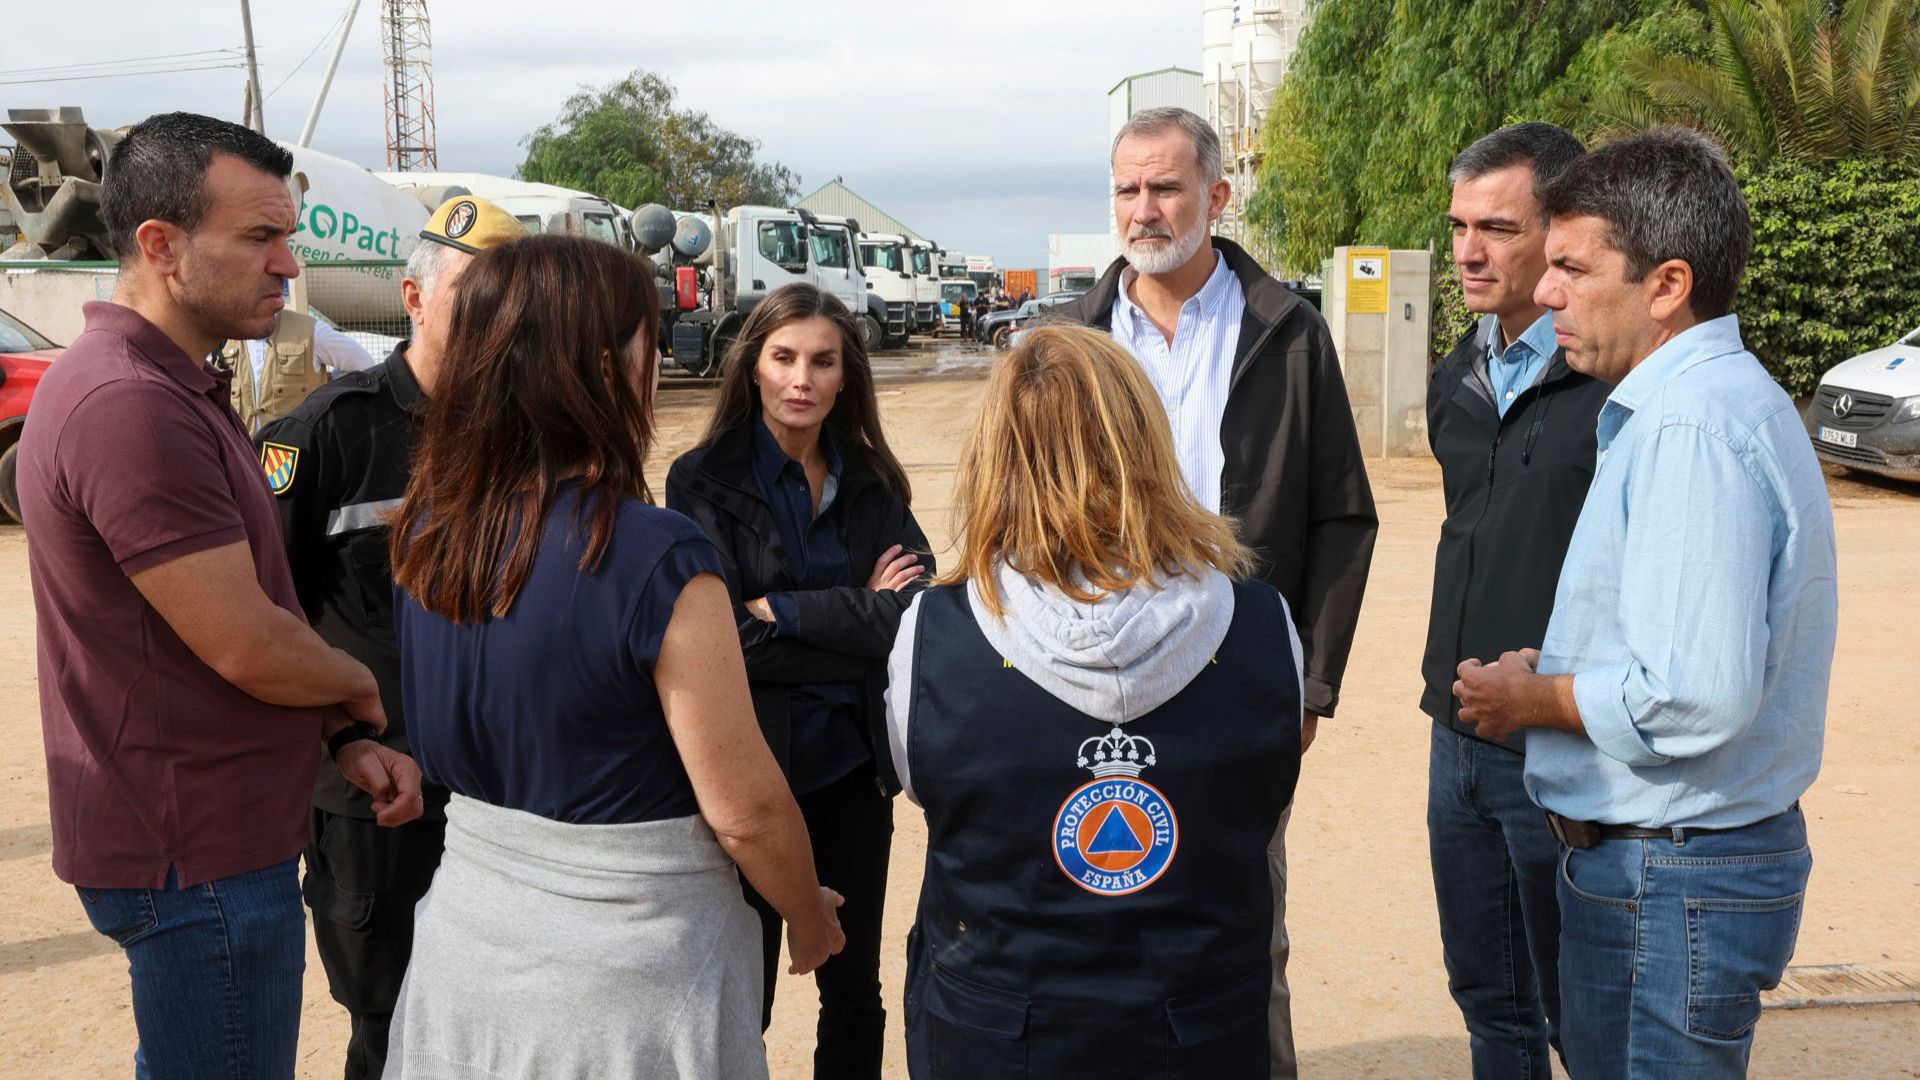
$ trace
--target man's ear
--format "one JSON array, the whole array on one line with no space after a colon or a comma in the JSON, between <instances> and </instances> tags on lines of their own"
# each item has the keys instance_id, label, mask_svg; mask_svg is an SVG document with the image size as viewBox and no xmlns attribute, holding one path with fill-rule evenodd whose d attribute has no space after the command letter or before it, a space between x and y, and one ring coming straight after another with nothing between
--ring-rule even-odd
<instances>
[{"instance_id":1,"label":"man's ear","mask_svg":"<svg viewBox=\"0 0 1920 1080\"><path fill-rule=\"evenodd\" d=\"M1691 295L1693 287L1693 270L1688 262L1678 259L1671 259L1654 268L1647 276L1646 283L1649 315L1657 322L1667 322L1679 316L1691 315Z\"/></svg>"},{"instance_id":2,"label":"man's ear","mask_svg":"<svg viewBox=\"0 0 1920 1080\"><path fill-rule=\"evenodd\" d=\"M1223 178L1210 183L1208 190L1209 197L1208 214L1209 222L1215 221L1223 214L1231 199L1231 183Z\"/></svg>"},{"instance_id":3,"label":"man's ear","mask_svg":"<svg viewBox=\"0 0 1920 1080\"><path fill-rule=\"evenodd\" d=\"M143 261L162 276L171 276L177 273L184 257L187 244L187 233L177 225L156 219L148 219L135 228L134 237Z\"/></svg>"},{"instance_id":4,"label":"man's ear","mask_svg":"<svg viewBox=\"0 0 1920 1080\"><path fill-rule=\"evenodd\" d=\"M416 280L404 277L401 286L401 297L404 311L416 325L424 318L425 292Z\"/></svg>"}]
</instances>

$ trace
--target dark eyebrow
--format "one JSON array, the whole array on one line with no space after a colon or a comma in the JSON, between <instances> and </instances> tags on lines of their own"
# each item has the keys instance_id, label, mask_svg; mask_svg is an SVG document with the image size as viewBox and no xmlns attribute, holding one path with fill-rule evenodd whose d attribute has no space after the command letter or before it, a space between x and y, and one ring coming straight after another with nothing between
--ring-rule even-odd
<instances>
[{"instance_id":1,"label":"dark eyebrow","mask_svg":"<svg viewBox=\"0 0 1920 1080\"><path fill-rule=\"evenodd\" d=\"M1500 217L1493 217L1477 219L1471 222L1448 213L1446 220L1453 226L1460 226L1471 225L1483 228L1519 229L1523 223L1519 220Z\"/></svg>"}]
</instances>

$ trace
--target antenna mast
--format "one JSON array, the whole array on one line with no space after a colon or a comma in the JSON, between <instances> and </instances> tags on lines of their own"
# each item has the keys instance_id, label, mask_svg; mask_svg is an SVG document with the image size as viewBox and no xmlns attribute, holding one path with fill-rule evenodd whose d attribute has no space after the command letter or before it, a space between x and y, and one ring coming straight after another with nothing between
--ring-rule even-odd
<instances>
[{"instance_id":1,"label":"antenna mast","mask_svg":"<svg viewBox=\"0 0 1920 1080\"><path fill-rule=\"evenodd\" d=\"M387 137L387 169L394 171L430 171L438 169L431 55L431 28L425 0L383 0L382 20L385 78L385 102Z\"/></svg>"}]
</instances>

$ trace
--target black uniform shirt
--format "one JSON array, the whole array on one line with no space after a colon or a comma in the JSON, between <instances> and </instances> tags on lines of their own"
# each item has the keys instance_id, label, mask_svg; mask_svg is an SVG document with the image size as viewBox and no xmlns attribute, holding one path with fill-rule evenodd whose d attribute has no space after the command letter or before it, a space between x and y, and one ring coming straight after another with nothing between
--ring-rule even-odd
<instances>
[{"instance_id":1,"label":"black uniform shirt","mask_svg":"<svg viewBox=\"0 0 1920 1080\"><path fill-rule=\"evenodd\" d=\"M256 439L278 499L283 537L300 603L314 629L324 640L366 664L376 677L389 722L382 742L407 753L398 653L393 624L393 588L385 517L398 508L409 480L411 455L426 400L405 358L407 343L403 341L379 367L343 376L314 392L287 416L265 427ZM370 798L323 758L314 793L314 806L337 814L374 818ZM427 818L443 819L446 790L429 784L424 792Z\"/></svg>"}]
</instances>

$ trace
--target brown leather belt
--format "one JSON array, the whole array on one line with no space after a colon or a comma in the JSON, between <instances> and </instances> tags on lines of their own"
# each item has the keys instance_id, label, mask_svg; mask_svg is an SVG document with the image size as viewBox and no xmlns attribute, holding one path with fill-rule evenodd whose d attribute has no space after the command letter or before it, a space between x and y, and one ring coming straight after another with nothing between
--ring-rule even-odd
<instances>
[{"instance_id":1,"label":"brown leather belt","mask_svg":"<svg viewBox=\"0 0 1920 1080\"><path fill-rule=\"evenodd\" d=\"M1585 821L1566 818L1551 811L1545 811L1550 831L1559 842L1570 848L1582 850L1589 849L1606 840L1629 839L1649 839L1680 840L1684 837L1727 833L1753 827L1800 810L1797 800L1784 812L1743 826L1710 828L1704 827L1684 827L1652 828Z\"/></svg>"}]
</instances>

